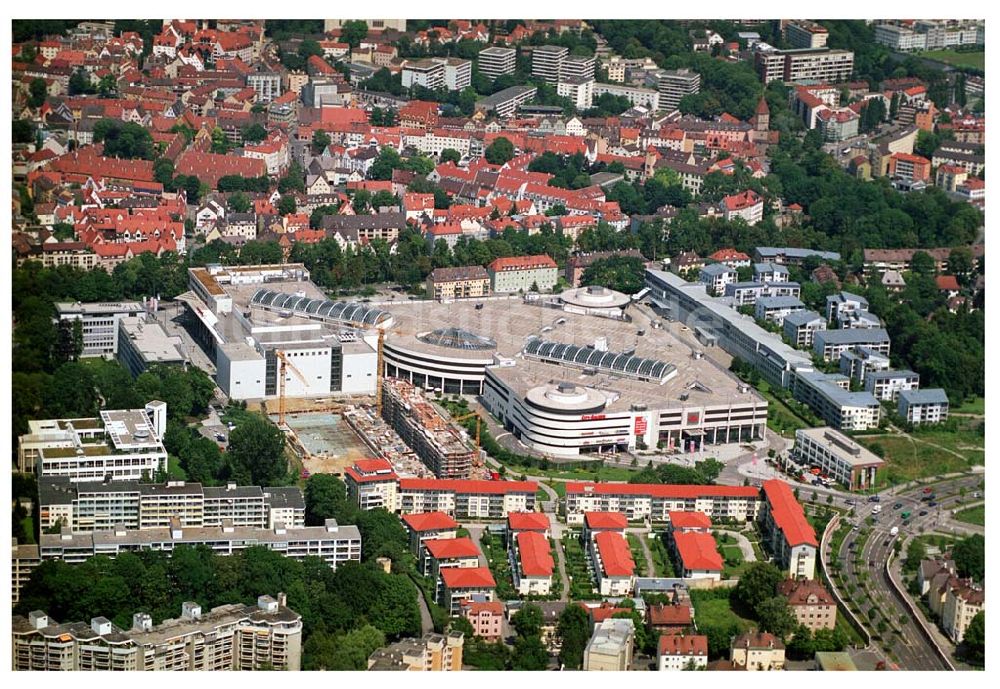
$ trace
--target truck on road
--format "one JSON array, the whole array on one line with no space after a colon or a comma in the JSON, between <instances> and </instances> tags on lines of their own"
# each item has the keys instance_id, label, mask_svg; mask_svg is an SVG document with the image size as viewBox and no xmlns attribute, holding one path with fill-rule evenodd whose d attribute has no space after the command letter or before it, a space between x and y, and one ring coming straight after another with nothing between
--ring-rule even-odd
<instances>
[{"instance_id":1,"label":"truck on road","mask_svg":"<svg viewBox=\"0 0 1000 689\"><path fill-rule=\"evenodd\" d=\"M893 537L897 536L899 532L899 527L897 526L893 526L890 531L890 536Z\"/></svg>"}]
</instances>

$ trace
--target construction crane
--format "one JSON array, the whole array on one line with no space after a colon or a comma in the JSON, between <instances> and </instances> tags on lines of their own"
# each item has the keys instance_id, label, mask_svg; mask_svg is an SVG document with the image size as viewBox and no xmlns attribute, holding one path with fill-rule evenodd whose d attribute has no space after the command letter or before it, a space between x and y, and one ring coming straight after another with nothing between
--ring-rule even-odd
<instances>
[{"instance_id":1,"label":"construction crane","mask_svg":"<svg viewBox=\"0 0 1000 689\"><path fill-rule=\"evenodd\" d=\"M482 466L481 457L481 430L482 418L478 411L473 411L473 412L454 418L453 421L458 422L474 417L476 418L476 434L475 438L476 444L476 452L474 460L474 466Z\"/></svg>"},{"instance_id":2,"label":"construction crane","mask_svg":"<svg viewBox=\"0 0 1000 689\"><path fill-rule=\"evenodd\" d=\"M285 391L286 383L286 373L289 368L303 384L309 386L304 376L292 363L288 361L286 354L281 350L275 350L275 356L280 361L279 374L279 426L285 426L286 400L286 395Z\"/></svg>"}]
</instances>

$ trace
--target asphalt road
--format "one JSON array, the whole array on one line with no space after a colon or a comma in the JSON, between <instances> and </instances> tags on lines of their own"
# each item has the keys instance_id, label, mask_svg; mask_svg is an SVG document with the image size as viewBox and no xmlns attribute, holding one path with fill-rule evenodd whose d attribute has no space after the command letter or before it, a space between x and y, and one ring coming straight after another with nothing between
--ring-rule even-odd
<instances>
[{"instance_id":1,"label":"asphalt road","mask_svg":"<svg viewBox=\"0 0 1000 689\"><path fill-rule=\"evenodd\" d=\"M930 531L951 531L953 525L949 511L964 501L957 493L962 486L970 493L977 489L984 477L977 475L953 479L933 485L939 504L931 509L921 500L923 488L917 487L895 494L887 491L881 494L882 509L869 537L862 543L858 537L859 531L852 531L844 541L838 554L844 583L860 587L854 593L841 592L860 606L862 623L873 627L867 613L874 607L902 632L898 635L890 633L883 635L882 646L894 654L902 670L944 670L949 669L937 654L889 581L886 564L896 539ZM856 521L863 521L872 514L873 503L858 504ZM928 624L944 650L950 653L950 648L933 625ZM867 590L861 587L859 572L867 572ZM855 565L852 544L856 551L860 546L860 561ZM912 513L907 525L903 526L902 512ZM900 528L900 534L894 538L890 532L893 527ZM893 564L898 580L898 563ZM928 511L924 517L918 514L923 510ZM894 508L897 503L903 504L899 509Z\"/></svg>"}]
</instances>

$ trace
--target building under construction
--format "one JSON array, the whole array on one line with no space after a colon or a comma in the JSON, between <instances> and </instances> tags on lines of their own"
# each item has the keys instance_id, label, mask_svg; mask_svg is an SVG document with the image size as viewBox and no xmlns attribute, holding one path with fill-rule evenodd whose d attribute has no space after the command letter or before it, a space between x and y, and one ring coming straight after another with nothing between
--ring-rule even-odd
<instances>
[{"instance_id":1,"label":"building under construction","mask_svg":"<svg viewBox=\"0 0 1000 689\"><path fill-rule=\"evenodd\" d=\"M396 431L402 439L433 472L438 479L470 479L475 452L463 439L461 431L441 414L421 393L408 382L400 379L385 378L382 387L382 416Z\"/></svg>"}]
</instances>

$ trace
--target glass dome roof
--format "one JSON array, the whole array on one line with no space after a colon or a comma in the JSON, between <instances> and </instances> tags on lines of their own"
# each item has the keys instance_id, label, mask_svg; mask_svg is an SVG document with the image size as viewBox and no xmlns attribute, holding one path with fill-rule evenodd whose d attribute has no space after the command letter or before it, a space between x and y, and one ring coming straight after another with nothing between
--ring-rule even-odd
<instances>
[{"instance_id":1,"label":"glass dome roof","mask_svg":"<svg viewBox=\"0 0 1000 689\"><path fill-rule=\"evenodd\" d=\"M496 341L460 328L449 327L432 331L418 336L419 340L425 343L449 348L469 350L490 350L496 348Z\"/></svg>"}]
</instances>

